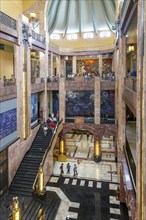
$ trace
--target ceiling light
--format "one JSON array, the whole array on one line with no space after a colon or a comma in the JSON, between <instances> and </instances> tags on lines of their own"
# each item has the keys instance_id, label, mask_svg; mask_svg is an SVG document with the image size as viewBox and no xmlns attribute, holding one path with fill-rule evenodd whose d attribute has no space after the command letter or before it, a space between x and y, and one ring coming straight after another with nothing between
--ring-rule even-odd
<instances>
[{"instance_id":1,"label":"ceiling light","mask_svg":"<svg viewBox=\"0 0 146 220\"><path fill-rule=\"evenodd\" d=\"M128 48L128 52L134 52L135 49L133 45L130 45Z\"/></svg>"},{"instance_id":2,"label":"ceiling light","mask_svg":"<svg viewBox=\"0 0 146 220\"><path fill-rule=\"evenodd\" d=\"M94 37L94 34L92 33L84 33L83 36L83 38L88 39L90 39Z\"/></svg>"},{"instance_id":3,"label":"ceiling light","mask_svg":"<svg viewBox=\"0 0 146 220\"><path fill-rule=\"evenodd\" d=\"M110 37L111 36L111 32L109 31L102 31L101 33L100 31L100 36L101 38L106 37Z\"/></svg>"},{"instance_id":4,"label":"ceiling light","mask_svg":"<svg viewBox=\"0 0 146 220\"><path fill-rule=\"evenodd\" d=\"M76 40L77 38L77 34L68 34L67 37L68 40Z\"/></svg>"},{"instance_id":5,"label":"ceiling light","mask_svg":"<svg viewBox=\"0 0 146 220\"><path fill-rule=\"evenodd\" d=\"M56 40L60 40L60 35L58 34L51 34L50 37L50 39Z\"/></svg>"},{"instance_id":6,"label":"ceiling light","mask_svg":"<svg viewBox=\"0 0 146 220\"><path fill-rule=\"evenodd\" d=\"M30 18L32 19L36 17L36 14L34 13L30 13Z\"/></svg>"}]
</instances>

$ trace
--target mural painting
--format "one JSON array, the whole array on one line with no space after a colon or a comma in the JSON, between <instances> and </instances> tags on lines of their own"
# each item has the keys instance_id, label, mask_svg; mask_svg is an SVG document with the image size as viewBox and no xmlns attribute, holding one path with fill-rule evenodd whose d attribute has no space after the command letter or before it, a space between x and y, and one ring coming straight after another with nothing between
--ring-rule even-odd
<instances>
[{"instance_id":1,"label":"mural painting","mask_svg":"<svg viewBox=\"0 0 146 220\"><path fill-rule=\"evenodd\" d=\"M38 119L38 94L32 94L31 97L31 123L32 123Z\"/></svg>"},{"instance_id":2,"label":"mural painting","mask_svg":"<svg viewBox=\"0 0 146 220\"><path fill-rule=\"evenodd\" d=\"M77 74L82 76L82 75L86 74L90 74L93 75L93 76L98 74L98 69L99 63L98 59L88 59L86 60L77 60Z\"/></svg>"},{"instance_id":3,"label":"mural painting","mask_svg":"<svg viewBox=\"0 0 146 220\"><path fill-rule=\"evenodd\" d=\"M76 116L93 117L94 115L94 95L93 91L67 91L66 96L66 116Z\"/></svg>"},{"instance_id":4,"label":"mural painting","mask_svg":"<svg viewBox=\"0 0 146 220\"><path fill-rule=\"evenodd\" d=\"M59 92L57 91L53 91L53 112L56 116L57 112L59 112Z\"/></svg>"},{"instance_id":5,"label":"mural painting","mask_svg":"<svg viewBox=\"0 0 146 220\"><path fill-rule=\"evenodd\" d=\"M101 118L114 118L115 116L115 92L111 90L102 90L101 93Z\"/></svg>"}]
</instances>

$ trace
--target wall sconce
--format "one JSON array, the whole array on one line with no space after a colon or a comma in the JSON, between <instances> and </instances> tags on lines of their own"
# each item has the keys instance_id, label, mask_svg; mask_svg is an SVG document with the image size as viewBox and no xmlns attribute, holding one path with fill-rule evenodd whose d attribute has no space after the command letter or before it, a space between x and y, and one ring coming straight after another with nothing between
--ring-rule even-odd
<instances>
[{"instance_id":1,"label":"wall sconce","mask_svg":"<svg viewBox=\"0 0 146 220\"><path fill-rule=\"evenodd\" d=\"M36 14L34 13L30 13L30 19L29 20L31 21L35 19L36 18Z\"/></svg>"},{"instance_id":2,"label":"wall sconce","mask_svg":"<svg viewBox=\"0 0 146 220\"><path fill-rule=\"evenodd\" d=\"M129 47L128 45L128 52L134 52L135 48L134 49L134 45L130 45Z\"/></svg>"}]
</instances>

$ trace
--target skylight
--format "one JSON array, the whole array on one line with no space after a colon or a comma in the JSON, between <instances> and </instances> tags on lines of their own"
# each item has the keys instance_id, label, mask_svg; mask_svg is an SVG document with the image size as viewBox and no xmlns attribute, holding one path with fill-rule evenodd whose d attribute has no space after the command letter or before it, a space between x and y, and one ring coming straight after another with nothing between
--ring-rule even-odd
<instances>
[{"instance_id":1,"label":"skylight","mask_svg":"<svg viewBox=\"0 0 146 220\"><path fill-rule=\"evenodd\" d=\"M103 31L101 32L100 33L100 37L102 38L106 37L110 37L111 36L111 32L109 31Z\"/></svg>"},{"instance_id":2,"label":"skylight","mask_svg":"<svg viewBox=\"0 0 146 220\"><path fill-rule=\"evenodd\" d=\"M77 38L77 34L68 34L67 37L68 40L76 40Z\"/></svg>"},{"instance_id":3,"label":"skylight","mask_svg":"<svg viewBox=\"0 0 146 220\"><path fill-rule=\"evenodd\" d=\"M83 38L88 39L90 39L94 37L94 34L92 33L84 33L83 36Z\"/></svg>"},{"instance_id":4,"label":"skylight","mask_svg":"<svg viewBox=\"0 0 146 220\"><path fill-rule=\"evenodd\" d=\"M60 40L60 35L58 34L51 34L50 37L50 39L56 40Z\"/></svg>"}]
</instances>

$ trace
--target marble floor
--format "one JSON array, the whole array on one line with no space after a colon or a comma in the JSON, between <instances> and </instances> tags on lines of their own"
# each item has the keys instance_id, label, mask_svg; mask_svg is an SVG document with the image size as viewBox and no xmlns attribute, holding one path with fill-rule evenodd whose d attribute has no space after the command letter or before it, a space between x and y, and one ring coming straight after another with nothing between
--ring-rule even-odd
<instances>
[{"instance_id":1,"label":"marble floor","mask_svg":"<svg viewBox=\"0 0 146 220\"><path fill-rule=\"evenodd\" d=\"M94 154L93 146L94 140L92 135L86 136L88 135L78 135L68 134L67 138L67 142L68 153L70 153L67 162L64 162L64 174L60 176L60 168L61 162L54 161L53 172L51 177L46 187L46 192L56 192L61 201L58 211L57 211L55 219L44 219L47 220L76 220L74 219L83 220L129 220L127 208L125 204L121 204L116 198L116 191L118 186L119 180L117 174L117 165L115 161L114 148L114 142L112 137L107 137L103 138L101 145L102 149L102 158L101 162L97 163L93 162L93 152ZM78 175L73 177L73 167L75 163L77 165ZM67 170L66 166L69 161L71 167L70 174L66 174Z\"/></svg>"},{"instance_id":2,"label":"marble floor","mask_svg":"<svg viewBox=\"0 0 146 220\"><path fill-rule=\"evenodd\" d=\"M116 199L116 192L119 182L117 174L117 164L115 163L114 144L113 137L103 138L102 143L102 150L103 150L101 162L97 163L94 162L92 157L94 152L93 147L94 140L91 134L87 139L87 135L78 135L68 134L66 144L67 142L67 153L70 153L70 158L69 156L68 161L63 163L64 169L64 174L60 176L60 168L61 162L54 161L53 173L51 178L47 185L46 190L49 191L55 191L61 199L61 204L55 219L58 220L63 220L67 219L74 220L76 219L81 220L115 220L119 219L124 220L128 220L127 208L126 208L125 204L120 204L119 200ZM75 163L77 165L78 175L73 177L73 167ZM66 166L69 161L71 166L71 170L70 174L67 174L67 168Z\"/></svg>"}]
</instances>

